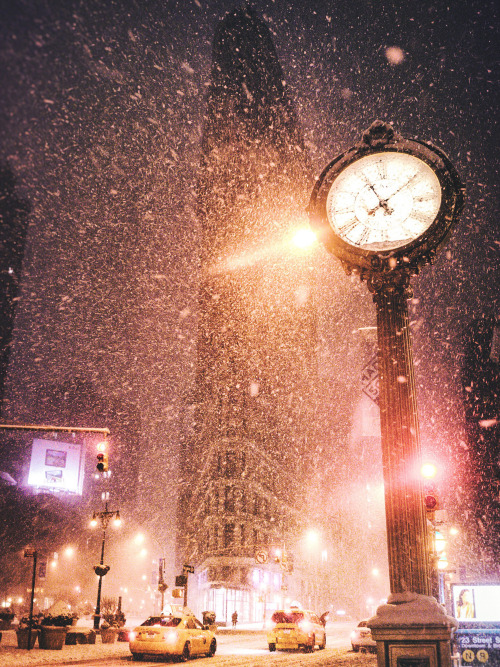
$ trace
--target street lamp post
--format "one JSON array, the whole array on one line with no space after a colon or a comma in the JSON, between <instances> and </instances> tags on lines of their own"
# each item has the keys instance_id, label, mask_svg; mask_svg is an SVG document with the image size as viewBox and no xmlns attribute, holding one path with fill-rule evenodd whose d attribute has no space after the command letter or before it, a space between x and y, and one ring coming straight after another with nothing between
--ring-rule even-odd
<instances>
[{"instance_id":1,"label":"street lamp post","mask_svg":"<svg viewBox=\"0 0 500 667\"><path fill-rule=\"evenodd\" d=\"M94 570L99 579L98 584L97 599L94 617L94 628L96 631L99 627L100 619L102 580L111 567L104 565L104 559L106 535L106 530L112 518L117 528L121 523L120 515L118 510L113 511L109 510L106 501L104 510L100 512L94 512L91 522L92 527L96 527L99 519L102 530L102 537L100 559L99 565L94 566Z\"/></svg>"},{"instance_id":2,"label":"street lamp post","mask_svg":"<svg viewBox=\"0 0 500 667\"><path fill-rule=\"evenodd\" d=\"M377 316L381 435L391 594L387 613L397 625L397 605L415 600L430 596L432 591L431 551L420 476L416 472L420 459L420 443L415 384L407 301L411 295L410 280L446 241L463 208L464 189L456 170L443 152L430 144L406 139L396 134L392 126L376 120L363 135L359 143L332 161L319 178L313 191L309 208L312 223L328 250L340 259L348 274L354 273L367 282L374 299ZM379 665L395 664L402 645L392 651L381 641L378 651ZM401 641L416 636L415 627L408 636L399 628L389 637ZM435 614L430 601L429 614ZM442 642L450 641L442 634ZM442 654L441 646L434 649Z\"/></svg>"}]
</instances>

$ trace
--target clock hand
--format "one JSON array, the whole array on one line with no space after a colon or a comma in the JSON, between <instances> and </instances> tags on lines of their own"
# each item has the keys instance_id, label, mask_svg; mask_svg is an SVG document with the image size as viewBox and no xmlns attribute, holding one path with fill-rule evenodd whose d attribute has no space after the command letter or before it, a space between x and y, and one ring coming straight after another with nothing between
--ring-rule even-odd
<instances>
[{"instance_id":1,"label":"clock hand","mask_svg":"<svg viewBox=\"0 0 500 667\"><path fill-rule=\"evenodd\" d=\"M384 201L386 202L388 201L403 189L407 187L416 177L419 173L418 171L413 174L413 175L406 183L400 186L397 190L387 197Z\"/></svg>"},{"instance_id":2,"label":"clock hand","mask_svg":"<svg viewBox=\"0 0 500 667\"><path fill-rule=\"evenodd\" d=\"M393 210L386 204L389 198L383 199L380 196L377 192L374 186L368 179L364 173L362 173L363 178L368 186L373 192L377 198L379 202L377 206L372 209L368 211L368 215L372 215L379 207L383 208L386 215L392 214Z\"/></svg>"},{"instance_id":3,"label":"clock hand","mask_svg":"<svg viewBox=\"0 0 500 667\"><path fill-rule=\"evenodd\" d=\"M410 179L387 197L383 199L380 198L371 184L368 184L376 195L379 200L379 204L372 209L368 211L368 215L372 215L379 207L383 207L386 215L393 213L393 209L389 207L387 202L393 197L406 187L415 179L419 172L417 170Z\"/></svg>"},{"instance_id":4,"label":"clock hand","mask_svg":"<svg viewBox=\"0 0 500 667\"><path fill-rule=\"evenodd\" d=\"M380 200L379 204L373 208L369 210L368 211L368 215L373 215L374 212L379 208L383 208L386 215L389 215L393 213L393 209L390 208L387 203L388 199L383 199L385 200Z\"/></svg>"}]
</instances>

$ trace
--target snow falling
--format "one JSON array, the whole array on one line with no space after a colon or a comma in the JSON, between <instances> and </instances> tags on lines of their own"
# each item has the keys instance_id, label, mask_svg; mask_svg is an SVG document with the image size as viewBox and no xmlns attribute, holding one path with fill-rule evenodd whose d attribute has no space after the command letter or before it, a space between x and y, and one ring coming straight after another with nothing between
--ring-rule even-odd
<instances>
[{"instance_id":1,"label":"snow falling","mask_svg":"<svg viewBox=\"0 0 500 667\"><path fill-rule=\"evenodd\" d=\"M315 564L304 574L301 603L357 620L371 616L389 593L382 468L375 365L375 309L366 285L346 273L318 242L312 244L306 209L314 181L333 158L357 142L375 118L390 122L401 135L434 143L448 154L466 184L466 207L460 222L434 262L412 280L413 296L409 303L423 458L436 463L440 508L446 511L447 558L456 581L493 581L500 552L498 413L499 368L499 236L493 200L499 165L493 139L495 3L455 0L445 5L427 0L417 5L270 1L253 2L263 52L250 39L248 57L218 30L233 2L70 0L63 7L24 0L5 10L0 45L1 123L0 194L2 297L9 295L2 341L2 423L109 428L110 477L95 477L96 434L0 430L2 568L0 602L25 597L30 564L19 555L30 544L46 554L48 570L38 607L61 597L83 616L94 611L101 532L87 529L88 520L108 502L123 518L121 531L107 530L104 590L110 609L121 596L126 614L146 616L158 609L158 559L163 557L169 596L186 558L197 568L225 550L253 561L256 550L288 549L298 578L302 561ZM34 437L81 446L85 454L81 495L34 491L28 479ZM254 590L259 618L294 589L294 571L281 563L275 580L252 567L225 575L237 591ZM210 564L193 574L191 595L216 573ZM224 613L245 609L245 598L233 597ZM231 53L231 76L217 65ZM256 79L244 75L249 62ZM15 604L25 614L26 600Z\"/></svg>"}]
</instances>

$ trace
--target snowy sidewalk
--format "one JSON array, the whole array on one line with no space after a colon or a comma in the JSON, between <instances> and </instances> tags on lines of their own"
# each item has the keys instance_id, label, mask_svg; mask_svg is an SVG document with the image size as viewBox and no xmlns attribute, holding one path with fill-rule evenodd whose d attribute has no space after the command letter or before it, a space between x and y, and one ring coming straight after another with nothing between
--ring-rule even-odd
<instances>
[{"instance_id":1,"label":"snowy sidewalk","mask_svg":"<svg viewBox=\"0 0 500 667\"><path fill-rule=\"evenodd\" d=\"M2 631L2 638L0 642L0 667L33 667L45 665L55 665L69 663L77 664L81 661L96 660L105 665L108 658L118 658L131 655L128 642L116 642L112 644L102 644L98 636L95 644L85 644L72 646L66 645L60 650L47 650L38 648L38 644L31 650L17 648L17 640L15 630Z\"/></svg>"}]
</instances>

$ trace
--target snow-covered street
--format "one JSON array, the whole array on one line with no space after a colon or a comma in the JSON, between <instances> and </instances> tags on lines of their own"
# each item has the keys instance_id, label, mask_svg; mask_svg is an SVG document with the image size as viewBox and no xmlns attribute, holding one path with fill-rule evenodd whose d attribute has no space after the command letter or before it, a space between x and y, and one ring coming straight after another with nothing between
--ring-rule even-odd
<instances>
[{"instance_id":1,"label":"snow-covered street","mask_svg":"<svg viewBox=\"0 0 500 667\"><path fill-rule=\"evenodd\" d=\"M201 666L206 664L215 667L245 666L252 667L283 665L326 667L337 665L364 665L372 667L377 663L374 654L356 654L351 650L348 639L349 629L345 623L328 628L327 649L312 654L294 653L276 653L270 654L266 647L265 636L262 631L253 631L243 630L221 632L218 636L218 651L214 658L194 659L194 664ZM33 667L45 665L93 665L104 664L108 667L116 667L132 660L128 647L128 643L102 644L99 640L93 645L64 646L62 651L41 650L37 647L30 651L18 649L14 631L3 632L3 637L0 643L0 666L5 667ZM160 664L161 660L145 660L142 664L147 665Z\"/></svg>"}]
</instances>

